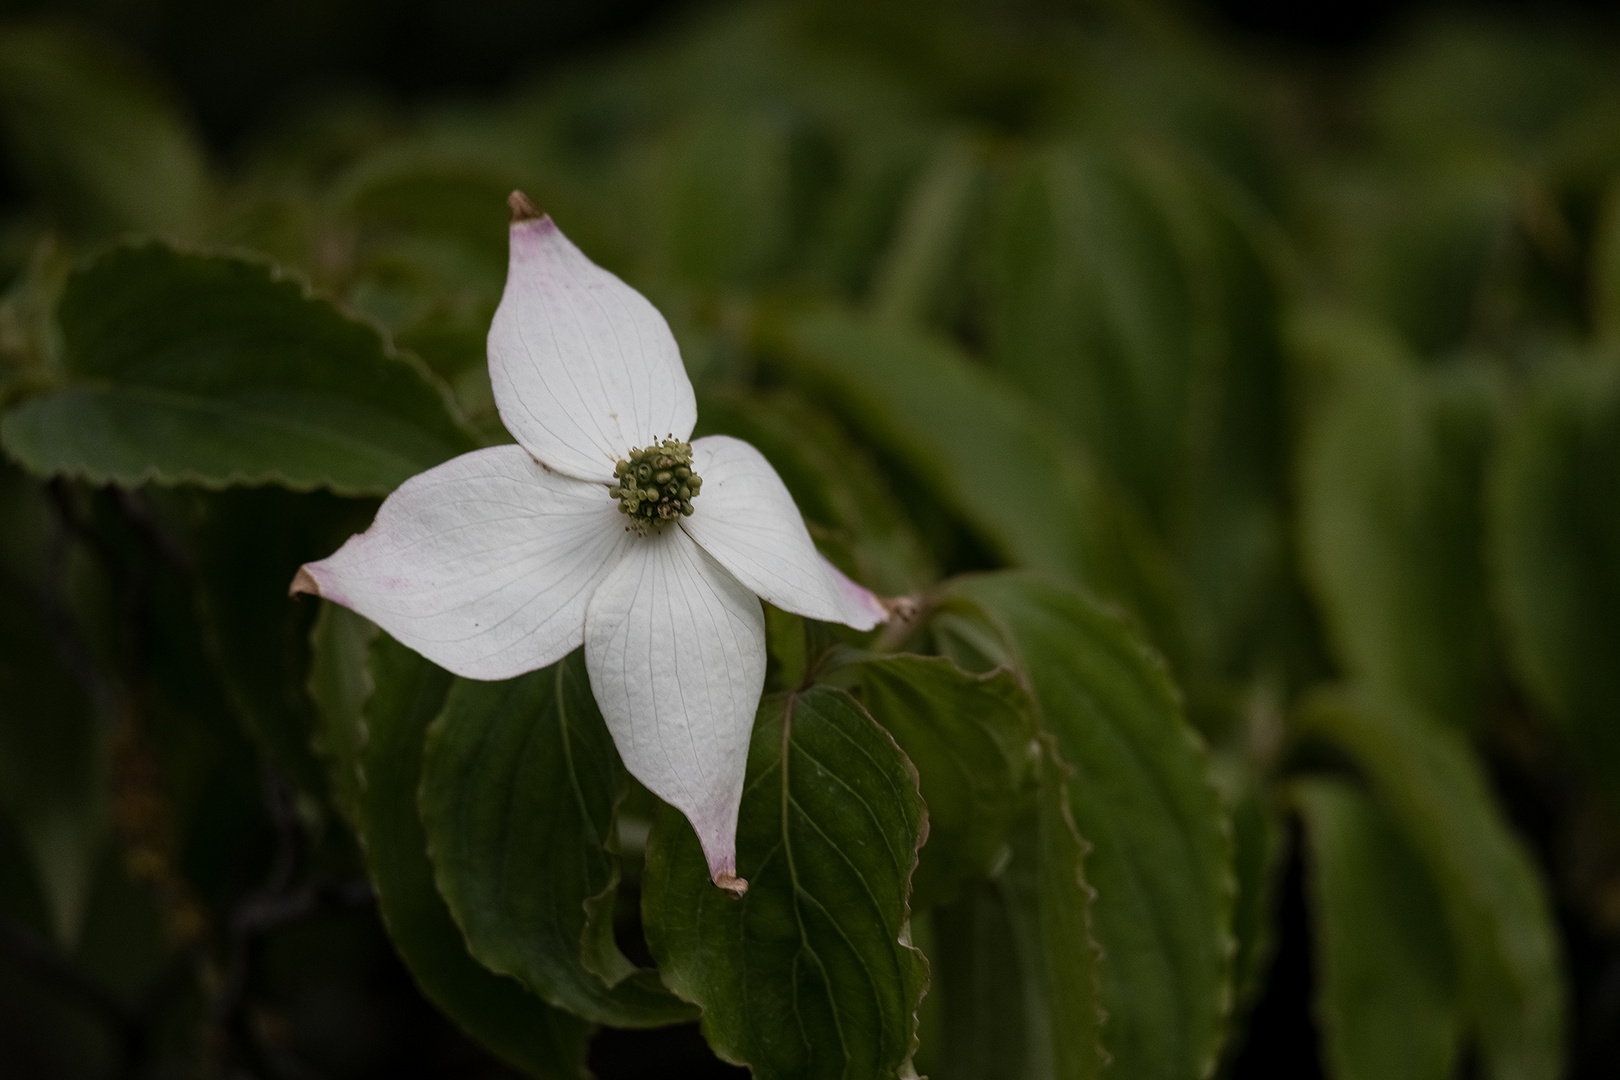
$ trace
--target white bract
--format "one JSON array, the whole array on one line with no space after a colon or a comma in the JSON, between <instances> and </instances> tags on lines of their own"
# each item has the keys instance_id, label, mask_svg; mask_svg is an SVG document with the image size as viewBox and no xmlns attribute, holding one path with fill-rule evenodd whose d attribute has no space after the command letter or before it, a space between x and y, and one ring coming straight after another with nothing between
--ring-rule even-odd
<instances>
[{"instance_id":1,"label":"white bract","mask_svg":"<svg viewBox=\"0 0 1620 1080\"><path fill-rule=\"evenodd\" d=\"M626 766L649 789L684 812L698 834L715 883L740 894L745 886L735 875L735 834L749 739L766 669L762 598L786 611L866 629L885 620L884 606L818 554L788 490L762 455L746 442L720 435L690 441L690 466L673 473L645 454L670 440L684 451L696 419L694 394L667 323L644 297L584 256L554 225L515 193L508 280L487 339L490 372L499 414L518 444L473 451L409 479L385 500L372 526L324 560L306 565L293 586L356 610L432 661L463 677L498 681L552 664L583 643L591 687ZM653 495L631 490L637 451Z\"/></svg>"}]
</instances>

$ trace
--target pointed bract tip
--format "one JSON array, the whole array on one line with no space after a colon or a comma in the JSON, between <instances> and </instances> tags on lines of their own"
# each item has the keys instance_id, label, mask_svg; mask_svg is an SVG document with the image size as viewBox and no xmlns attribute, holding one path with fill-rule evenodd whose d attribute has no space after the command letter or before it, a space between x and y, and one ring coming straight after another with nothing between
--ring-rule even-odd
<instances>
[{"instance_id":1,"label":"pointed bract tip","mask_svg":"<svg viewBox=\"0 0 1620 1080\"><path fill-rule=\"evenodd\" d=\"M319 584L306 566L301 566L290 585L288 595L293 596L303 593L320 596L321 592Z\"/></svg>"},{"instance_id":2,"label":"pointed bract tip","mask_svg":"<svg viewBox=\"0 0 1620 1080\"><path fill-rule=\"evenodd\" d=\"M713 878L714 885L736 898L740 898L746 893L748 886L747 881L738 877L730 871L722 871Z\"/></svg>"},{"instance_id":3,"label":"pointed bract tip","mask_svg":"<svg viewBox=\"0 0 1620 1080\"><path fill-rule=\"evenodd\" d=\"M900 597L878 597L878 602L883 608L887 619L900 623L909 623L915 621L921 613L922 606L918 598L910 596Z\"/></svg>"},{"instance_id":4,"label":"pointed bract tip","mask_svg":"<svg viewBox=\"0 0 1620 1080\"><path fill-rule=\"evenodd\" d=\"M545 215L536 207L522 191L514 190L510 195L507 201L511 212L511 224L516 225L533 220L537 220Z\"/></svg>"}]
</instances>

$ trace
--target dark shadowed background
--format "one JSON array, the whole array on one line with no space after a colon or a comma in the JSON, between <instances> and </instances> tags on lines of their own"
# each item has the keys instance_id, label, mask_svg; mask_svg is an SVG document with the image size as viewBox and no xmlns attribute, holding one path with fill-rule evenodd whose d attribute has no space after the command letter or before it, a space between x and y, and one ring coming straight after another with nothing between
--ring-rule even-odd
<instances>
[{"instance_id":1,"label":"dark shadowed background","mask_svg":"<svg viewBox=\"0 0 1620 1080\"><path fill-rule=\"evenodd\" d=\"M656 37L716 4L699 0L14 0L0 4L0 22L64 19L92 28L144 58L167 80L227 171L263 131L312 102L339 99L404 111L449 100L481 99ZM282 1007L244 1016L273 1045L278 1027L294 1027L346 1076L501 1077L511 1075L418 996L365 899L329 897L320 915L280 934L265 949L259 974ZM1284 5L1254 0L1190 0L1183 9L1195 31L1309 78L1332 79L1434 15L1455 12L1584 26L1612 21L1607 4L1356 2ZM73 1041L80 1026L89 1040L94 1027L76 1014L122 1010L24 938L0 940L0 1080L81 1076L60 1032L42 1029L35 995L61 1001L47 1010ZM1232 1078L1319 1076L1318 1049L1311 1014L1311 949L1298 858L1283 875L1280 940L1269 981L1251 1016L1246 1047L1230 1064ZM604 1078L742 1075L714 1059L693 1026L645 1032L614 1032L593 1049L592 1066ZM18 207L29 198L23 181L0 150L0 208ZM1511 811L1534 833L1540 804L1532 791L1515 802L1511 776L1504 785ZM1604 985L1587 994L1620 997L1620 987ZM258 840L268 852L275 838L266 832ZM145 1038L132 1020L128 1038Z\"/></svg>"}]
</instances>

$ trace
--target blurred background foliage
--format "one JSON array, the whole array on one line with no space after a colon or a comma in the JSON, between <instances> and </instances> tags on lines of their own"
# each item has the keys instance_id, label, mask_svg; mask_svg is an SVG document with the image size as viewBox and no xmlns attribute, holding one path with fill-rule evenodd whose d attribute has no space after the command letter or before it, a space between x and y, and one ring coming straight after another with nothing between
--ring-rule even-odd
<instances>
[{"instance_id":1,"label":"blurred background foliage","mask_svg":"<svg viewBox=\"0 0 1620 1080\"><path fill-rule=\"evenodd\" d=\"M1261 12L1111 3L382 3L11 4L0 38L0 406L6 407L0 503L0 1076L508 1075L421 997L391 950L349 830L357 795L325 771L310 680L313 606L284 599L293 570L367 524L379 497L416 470L481 442L501 441L482 345L505 276L507 192L522 187L591 256L649 295L670 320L699 393L702 429L747 437L774 461L828 556L879 592L939 599L930 647L975 669L1002 659L969 608L1013 601L937 584L965 572L1020 566L1075 585L1127 617L1163 659L1225 803L1232 864L1208 870L1225 891L1208 1016L1116 1052L1116 1075L1600 1077L1620 1068L1620 48L1613 26L1581 11L1412 13L1372 7L1331 48L1280 15L1293 44L1241 34ZM726 1074L692 1025L597 1035L589 1059L600 1077ZM143 363L154 348L232 336L237 384ZM920 1063L937 1075L1008 1075L993 1040L930 1055L927 1015ZM263 410L224 441L164 404L166 393L223 412L249 397ZM941 973L973 897L934 912ZM1092 835L1100 936L1108 926L1109 848ZM290 375L260 355L268 340L321 351ZM773 679L804 662L772 616ZM133 340L129 313L162 313Z\"/></svg>"}]
</instances>

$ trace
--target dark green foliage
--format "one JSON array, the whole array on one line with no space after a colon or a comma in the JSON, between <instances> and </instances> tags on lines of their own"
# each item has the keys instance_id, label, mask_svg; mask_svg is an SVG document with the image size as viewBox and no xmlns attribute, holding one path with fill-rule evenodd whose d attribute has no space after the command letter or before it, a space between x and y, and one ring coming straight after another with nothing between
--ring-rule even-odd
<instances>
[{"instance_id":1,"label":"dark green foliage","mask_svg":"<svg viewBox=\"0 0 1620 1080\"><path fill-rule=\"evenodd\" d=\"M0 699L6 703L0 714L0 801L34 870L49 917L50 930L62 944L72 946L79 935L93 879L107 840L108 723L71 666L82 659L60 632L53 634L45 597L14 578L9 565L0 581ZM8 506L16 522L21 507Z\"/></svg>"},{"instance_id":2,"label":"dark green foliage","mask_svg":"<svg viewBox=\"0 0 1620 1080\"><path fill-rule=\"evenodd\" d=\"M1097 969L1103 957L1091 933L1094 893L1082 873L1085 851L1070 814L1065 774L1048 745L1037 744L1034 760L1036 787L1025 811L1008 834L1004 865L991 883L972 882L954 900L933 910L924 947L931 958L929 1004L936 1026L923 1025L927 1074L953 1080L1013 1074L1043 1078L1101 1076L1109 1060L1100 1031L1106 1019L1098 1000Z\"/></svg>"},{"instance_id":3,"label":"dark green foliage","mask_svg":"<svg viewBox=\"0 0 1620 1080\"><path fill-rule=\"evenodd\" d=\"M1317 959L1321 970L1316 1006L1334 1076L1354 1080L1380 1078L1421 1080L1450 1076L1455 1068L1460 1031L1456 976L1439 903L1424 866L1366 796L1341 780L1317 779L1301 782L1294 793L1308 836Z\"/></svg>"},{"instance_id":4,"label":"dark green foliage","mask_svg":"<svg viewBox=\"0 0 1620 1080\"><path fill-rule=\"evenodd\" d=\"M1605 27L1435 22L1339 62L1291 66L1228 50L1141 6L788 0L701 9L526 82L443 107L344 97L279 114L212 159L160 78L82 29L0 26L0 138L13 191L0 213L0 1074L84 1076L494 1075L475 1044L527 1075L619 1079L630 1058L679 1074L688 1044L771 1077L1235 1080L1277 1040L1278 994L1312 1003L1327 1080L1577 1080L1614 1075L1620 842L1620 41ZM510 442L495 406L484 341L507 274L507 194L521 188L586 254L645 294L669 319L700 403L697 432L746 439L776 467L825 557L893 605L889 625L864 633L767 608L767 664L738 836L742 900L714 887L689 824L625 773L578 654L505 683L457 681L334 604L286 594L299 565L334 552L406 478L475 447ZM1291 954L1292 866L1301 866L1314 981L1308 993L1273 978L1273 956Z\"/></svg>"},{"instance_id":5,"label":"dark green foliage","mask_svg":"<svg viewBox=\"0 0 1620 1080\"><path fill-rule=\"evenodd\" d=\"M438 885L474 956L494 971L513 976L543 998L588 1020L620 1026L651 1026L695 1018L697 1012L671 996L654 972L636 968L613 943L613 901L620 873L617 859L609 852L616 810L627 780L590 690L580 651L555 665L505 683L458 682L428 733L419 802Z\"/></svg>"},{"instance_id":6,"label":"dark green foliage","mask_svg":"<svg viewBox=\"0 0 1620 1080\"><path fill-rule=\"evenodd\" d=\"M998 255L997 320L993 351L997 364L1055 415L1061 417L1157 518L1167 517L1177 481L1195 371L1194 297L1151 173L1142 164L1079 147L1061 147L1035 158L1012 184Z\"/></svg>"},{"instance_id":7,"label":"dark green foliage","mask_svg":"<svg viewBox=\"0 0 1620 1080\"><path fill-rule=\"evenodd\" d=\"M1021 977L1025 1058L1029 1075L1082 1078L1101 1076L1112 1059L1106 1031L1105 987L1097 971L1105 959L1093 931L1098 915L1095 890L1088 884L1083 867L1088 847L1077 831L1068 796L1074 777L1060 765L1050 744L1043 743L1037 767L1037 788L1034 804L1008 835L1010 860L997 882L1014 940L1014 950Z\"/></svg>"},{"instance_id":8,"label":"dark green foliage","mask_svg":"<svg viewBox=\"0 0 1620 1080\"><path fill-rule=\"evenodd\" d=\"M69 278L57 313L62 328L63 386L12 409L0 430L7 450L39 474L71 476L97 483L192 483L211 488L274 482L297 491L325 487L343 494L385 494L409 476L476 445L450 413L439 391L410 363L389 353L376 330L348 318L263 264L236 258L190 254L151 244L113 250Z\"/></svg>"},{"instance_id":9,"label":"dark green foliage","mask_svg":"<svg viewBox=\"0 0 1620 1080\"><path fill-rule=\"evenodd\" d=\"M583 1076L584 1023L528 994L516 983L475 962L434 883L423 826L416 809L425 734L444 705L452 678L345 611L317 637L343 661L354 654L357 643L344 643L345 636L371 641L364 693L340 693L320 702L327 745L358 751L353 761L334 750L334 767L357 769L363 780L357 803L357 831L385 926L410 971L425 994L471 1034L528 1075L549 1080Z\"/></svg>"},{"instance_id":10,"label":"dark green foliage","mask_svg":"<svg viewBox=\"0 0 1620 1080\"><path fill-rule=\"evenodd\" d=\"M1240 1017L1262 993L1276 947L1278 888L1287 841L1286 823L1275 803L1274 793L1252 772L1235 770L1230 761L1215 761L1216 780L1226 794L1233 835L1233 867L1237 889L1233 907L1232 932L1236 940L1233 961L1234 1012Z\"/></svg>"},{"instance_id":11,"label":"dark green foliage","mask_svg":"<svg viewBox=\"0 0 1620 1080\"><path fill-rule=\"evenodd\" d=\"M1161 662L1117 619L1071 588L1055 587L1034 576L1007 573L958 579L947 595L998 634L1010 662L1030 686L1041 723L1053 738L1058 752L1076 771L1068 787L1074 823L1093 845L1085 876L1097 892L1091 926L1106 958L1100 970L1100 1000L1109 1017L1103 1044L1121 1068L1144 1078L1201 1075L1212 1066L1232 995L1230 924L1233 888L1229 831L1199 740L1183 719L1177 695Z\"/></svg>"},{"instance_id":12,"label":"dark green foliage","mask_svg":"<svg viewBox=\"0 0 1620 1080\"><path fill-rule=\"evenodd\" d=\"M22 171L53 214L66 228L91 235L129 231L189 239L200 232L211 193L202 147L148 72L131 58L93 37L50 27L10 28L0 34L0 118Z\"/></svg>"},{"instance_id":13,"label":"dark green foliage","mask_svg":"<svg viewBox=\"0 0 1620 1080\"><path fill-rule=\"evenodd\" d=\"M1477 759L1459 736L1414 709L1363 692L1322 693L1306 702L1302 719L1307 731L1335 743L1366 772L1391 821L1432 876L1458 971L1465 1018L1479 1044L1488 1075L1500 1078L1552 1078L1561 1074L1566 1020L1562 962L1544 886L1527 855L1494 806Z\"/></svg>"},{"instance_id":14,"label":"dark green foliage","mask_svg":"<svg viewBox=\"0 0 1620 1080\"><path fill-rule=\"evenodd\" d=\"M1399 695L1456 724L1476 723L1491 669L1493 639L1485 574L1482 472L1492 432L1492 387L1488 372L1467 368L1451 371L1421 370L1397 342L1373 329L1337 321L1314 324L1301 332L1301 346L1322 369L1323 399L1304 438L1299 457L1303 559L1322 605L1324 619L1343 666L1369 684Z\"/></svg>"},{"instance_id":15,"label":"dark green foliage","mask_svg":"<svg viewBox=\"0 0 1620 1080\"><path fill-rule=\"evenodd\" d=\"M1502 448L1494 474L1490 526L1493 583L1515 662L1528 690L1564 726L1587 766L1612 784L1620 780L1620 669L1611 659L1620 654L1620 501L1613 496L1620 487L1620 366L1605 356L1560 365L1545 372Z\"/></svg>"},{"instance_id":16,"label":"dark green foliage","mask_svg":"<svg viewBox=\"0 0 1620 1080\"><path fill-rule=\"evenodd\" d=\"M1153 628L1167 652L1180 651L1172 572L1147 527L1107 485L1079 449L1027 399L942 341L899 325L829 311L801 318L781 329L781 361L812 386L833 396L866 435L904 463L940 504L961 519L1002 560L1085 582L1098 592L1133 609Z\"/></svg>"},{"instance_id":17,"label":"dark green foliage","mask_svg":"<svg viewBox=\"0 0 1620 1080\"><path fill-rule=\"evenodd\" d=\"M929 808L929 842L922 850L912 887L919 909L949 900L964 882L994 875L1008 855L1003 842L1014 818L1027 801L1040 751L1028 696L1012 674L1004 669L979 677L964 672L947 658L902 655L864 661L838 674L851 680L864 707L893 737L918 770L921 792Z\"/></svg>"},{"instance_id":18,"label":"dark green foliage","mask_svg":"<svg viewBox=\"0 0 1620 1080\"><path fill-rule=\"evenodd\" d=\"M287 778L308 793L319 794L324 785L309 743L314 726L307 697L300 692L308 677L308 638L314 615L310 605L288 605L287 587L300 564L321 557L367 524L366 508L322 494L302 497L278 488L235 489L185 500L191 518L198 620L219 670L229 701L246 731Z\"/></svg>"},{"instance_id":19,"label":"dark green foliage","mask_svg":"<svg viewBox=\"0 0 1620 1080\"><path fill-rule=\"evenodd\" d=\"M782 362L833 398L859 428L913 470L939 501L961 516L1001 558L1078 578L1098 573L1087 563L1082 524L1104 512L1096 478L1076 451L1020 396L946 342L899 325L832 312L804 317L783 328Z\"/></svg>"},{"instance_id":20,"label":"dark green foliage","mask_svg":"<svg viewBox=\"0 0 1620 1080\"><path fill-rule=\"evenodd\" d=\"M757 717L738 837L737 871L750 885L740 900L713 887L694 833L679 812L662 808L649 841L644 901L649 943L667 983L682 997L703 1007L704 1032L721 1058L750 1065L761 1078L818 1077L879 1078L904 1074L916 1047L916 1012L927 983L927 963L908 938L910 880L928 822L914 770L891 738L846 694L833 688L766 697Z\"/></svg>"}]
</instances>

